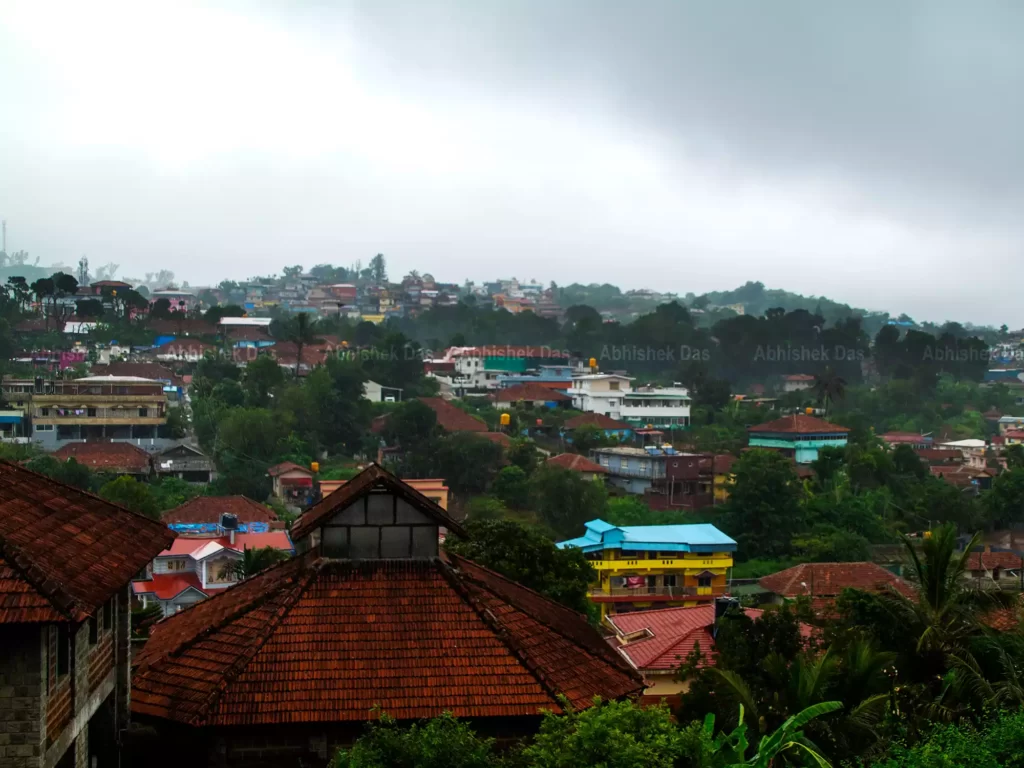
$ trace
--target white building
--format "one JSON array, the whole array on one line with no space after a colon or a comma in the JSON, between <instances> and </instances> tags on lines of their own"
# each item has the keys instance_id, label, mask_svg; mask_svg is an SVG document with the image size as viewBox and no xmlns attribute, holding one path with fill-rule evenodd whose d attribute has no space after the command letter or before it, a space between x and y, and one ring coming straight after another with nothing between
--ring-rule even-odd
<instances>
[{"instance_id":1,"label":"white building","mask_svg":"<svg viewBox=\"0 0 1024 768\"><path fill-rule=\"evenodd\" d=\"M622 420L623 397L631 391L631 377L622 374L604 373L573 375L572 385L568 393L572 398L574 408L585 412L600 413L616 420Z\"/></svg>"},{"instance_id":2,"label":"white building","mask_svg":"<svg viewBox=\"0 0 1024 768\"><path fill-rule=\"evenodd\" d=\"M815 377L808 374L794 374L783 376L782 392L788 393L808 390L814 387Z\"/></svg>"},{"instance_id":3,"label":"white building","mask_svg":"<svg viewBox=\"0 0 1024 768\"><path fill-rule=\"evenodd\" d=\"M684 429L690 426L690 407L691 399L685 387L675 386L671 387L642 387L634 389L623 395L620 420L641 427L652 427L658 429Z\"/></svg>"}]
</instances>

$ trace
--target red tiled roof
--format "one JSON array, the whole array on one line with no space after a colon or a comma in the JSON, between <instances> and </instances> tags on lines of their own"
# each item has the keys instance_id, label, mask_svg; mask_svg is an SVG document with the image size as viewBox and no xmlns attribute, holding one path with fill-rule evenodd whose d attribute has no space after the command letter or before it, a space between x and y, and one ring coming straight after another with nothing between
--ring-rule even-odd
<instances>
[{"instance_id":1,"label":"red tiled roof","mask_svg":"<svg viewBox=\"0 0 1024 768\"><path fill-rule=\"evenodd\" d=\"M511 445L511 439L507 434L499 432L492 432L488 431L486 432L475 433L480 437L488 440L503 447L507 447Z\"/></svg>"},{"instance_id":2,"label":"red tiled roof","mask_svg":"<svg viewBox=\"0 0 1024 768\"><path fill-rule=\"evenodd\" d=\"M963 455L962 451L954 449L936 448L919 448L914 450L916 454L921 458L930 462L937 461L961 463L963 459Z\"/></svg>"},{"instance_id":3,"label":"red tiled roof","mask_svg":"<svg viewBox=\"0 0 1024 768\"><path fill-rule=\"evenodd\" d=\"M543 709L562 712L557 696L565 695L574 707L585 708L596 695L609 700L638 694L643 686L637 674L608 648L581 616L464 559L351 562L319 559L314 553L284 563L157 624L134 664L132 711L192 725L257 725L367 721L376 706L398 719L426 718L448 711L459 717L537 716Z\"/></svg>"},{"instance_id":4,"label":"red tiled roof","mask_svg":"<svg viewBox=\"0 0 1024 768\"><path fill-rule=\"evenodd\" d=\"M295 463L286 461L270 467L267 471L267 474L272 477L288 472L295 471L301 471L311 476L314 474L311 469L302 466Z\"/></svg>"},{"instance_id":5,"label":"red tiled roof","mask_svg":"<svg viewBox=\"0 0 1024 768\"><path fill-rule=\"evenodd\" d=\"M783 377L785 381L794 382L800 382L813 381L815 380L815 376L807 374L793 374L789 375L786 375Z\"/></svg>"},{"instance_id":6,"label":"red tiled roof","mask_svg":"<svg viewBox=\"0 0 1024 768\"><path fill-rule=\"evenodd\" d=\"M233 342L242 341L263 341L272 340L265 326L254 326L242 325L240 326L229 326L227 332L227 338Z\"/></svg>"},{"instance_id":7,"label":"red tiled roof","mask_svg":"<svg viewBox=\"0 0 1024 768\"><path fill-rule=\"evenodd\" d=\"M442 526L453 530L461 535L465 533L461 526L451 518L445 510L414 488L374 463L337 489L303 512L301 516L293 525L291 531L293 539L297 541L312 532L317 525L357 499L368 494L374 489L381 488L390 490L436 521Z\"/></svg>"},{"instance_id":8,"label":"red tiled roof","mask_svg":"<svg viewBox=\"0 0 1024 768\"><path fill-rule=\"evenodd\" d=\"M829 434L848 433L849 429L806 414L793 414L769 422L747 428L749 432L791 433L798 434Z\"/></svg>"},{"instance_id":9,"label":"red tiled roof","mask_svg":"<svg viewBox=\"0 0 1024 768\"><path fill-rule=\"evenodd\" d=\"M973 468L967 465L959 464L951 464L947 465L932 465L928 468L931 475L937 477L954 486L959 487L965 487L970 486L974 478L985 476L988 474L985 470Z\"/></svg>"},{"instance_id":10,"label":"red tiled roof","mask_svg":"<svg viewBox=\"0 0 1024 768\"><path fill-rule=\"evenodd\" d=\"M160 381L167 380L177 387L183 383L181 377L162 364L149 362L114 362L107 364L95 364L90 367L90 376L131 376Z\"/></svg>"},{"instance_id":11,"label":"red tiled roof","mask_svg":"<svg viewBox=\"0 0 1024 768\"><path fill-rule=\"evenodd\" d=\"M171 600L191 587L205 594L200 580L197 574L192 572L176 573L154 574L150 580L144 581L136 581L132 583L132 588L135 595L147 594L152 595L161 600Z\"/></svg>"},{"instance_id":12,"label":"red tiled roof","mask_svg":"<svg viewBox=\"0 0 1024 768\"><path fill-rule=\"evenodd\" d=\"M971 552L966 557L966 569L972 571L985 570L990 571L997 567L1004 570L1012 569L1019 570L1024 566L1021 556L1013 552L993 552Z\"/></svg>"},{"instance_id":13,"label":"red tiled roof","mask_svg":"<svg viewBox=\"0 0 1024 768\"><path fill-rule=\"evenodd\" d=\"M926 437L919 433L905 432L893 431L895 432L887 432L879 436L884 441L891 444L896 443L908 443L919 444L928 442Z\"/></svg>"},{"instance_id":14,"label":"red tiled roof","mask_svg":"<svg viewBox=\"0 0 1024 768\"><path fill-rule=\"evenodd\" d=\"M1002 437L1011 439L1024 440L1024 431L1018 430L1008 430Z\"/></svg>"},{"instance_id":15,"label":"red tiled roof","mask_svg":"<svg viewBox=\"0 0 1024 768\"><path fill-rule=\"evenodd\" d=\"M714 647L714 640L711 633L714 623L715 607L710 604L694 607L681 607L628 613L611 616L609 620L621 636L646 630L650 633L650 637L615 646L638 670L669 670L678 669L699 642L702 653L709 656ZM745 614L753 619L759 618L764 611L755 609L744 609Z\"/></svg>"},{"instance_id":16,"label":"red tiled roof","mask_svg":"<svg viewBox=\"0 0 1024 768\"><path fill-rule=\"evenodd\" d=\"M547 459L546 464L558 466L566 469L584 473L597 473L604 474L608 472L608 469L595 462L579 454L564 453Z\"/></svg>"},{"instance_id":17,"label":"red tiled roof","mask_svg":"<svg viewBox=\"0 0 1024 768\"><path fill-rule=\"evenodd\" d=\"M276 522L277 518L271 509L241 495L217 497L201 496L193 499L175 508L162 513L161 519L165 524L178 523L218 523L222 514L234 514L240 523L259 522Z\"/></svg>"},{"instance_id":18,"label":"red tiled roof","mask_svg":"<svg viewBox=\"0 0 1024 768\"><path fill-rule=\"evenodd\" d=\"M151 464L151 457L147 452L130 443L116 442L76 442L66 444L51 455L60 461L66 461L71 458L93 470L141 474L148 472Z\"/></svg>"},{"instance_id":19,"label":"red tiled roof","mask_svg":"<svg viewBox=\"0 0 1024 768\"><path fill-rule=\"evenodd\" d=\"M173 319L167 318L150 318L147 324L150 330L157 334L178 336L182 334L189 335L204 335L213 336L218 333L218 328L201 318L182 317Z\"/></svg>"},{"instance_id":20,"label":"red tiled roof","mask_svg":"<svg viewBox=\"0 0 1024 768\"><path fill-rule=\"evenodd\" d=\"M563 426L567 429L574 429L586 425L594 426L600 429L607 430L631 430L632 426L626 423L615 420L608 416L598 413L585 413L567 420Z\"/></svg>"},{"instance_id":21,"label":"red tiled roof","mask_svg":"<svg viewBox=\"0 0 1024 768\"><path fill-rule=\"evenodd\" d=\"M534 383L528 382L500 390L493 395L493 401L498 402L509 402L513 403L523 401L566 402L571 402L572 398L562 392Z\"/></svg>"},{"instance_id":22,"label":"red tiled roof","mask_svg":"<svg viewBox=\"0 0 1024 768\"><path fill-rule=\"evenodd\" d=\"M89 494L61 484L16 465L0 461L0 623L83 620L127 584L140 569L173 541L175 534L160 523L128 511Z\"/></svg>"},{"instance_id":23,"label":"red tiled roof","mask_svg":"<svg viewBox=\"0 0 1024 768\"><path fill-rule=\"evenodd\" d=\"M847 563L811 563L803 564L763 577L758 581L761 587L780 596L793 598L801 596L822 597L835 597L848 588L877 593L892 588L909 597L915 594L913 587L888 570L872 562L851 562Z\"/></svg>"},{"instance_id":24,"label":"red tiled roof","mask_svg":"<svg viewBox=\"0 0 1024 768\"><path fill-rule=\"evenodd\" d=\"M418 399L435 412L438 425L447 432L484 432L488 431L487 425L481 420L463 411L440 397L423 397Z\"/></svg>"}]
</instances>

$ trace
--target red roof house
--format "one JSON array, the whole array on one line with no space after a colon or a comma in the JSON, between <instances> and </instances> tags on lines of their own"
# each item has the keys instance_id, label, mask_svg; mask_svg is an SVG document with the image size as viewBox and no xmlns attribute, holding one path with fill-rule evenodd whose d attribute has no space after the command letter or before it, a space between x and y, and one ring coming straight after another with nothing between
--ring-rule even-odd
<instances>
[{"instance_id":1,"label":"red roof house","mask_svg":"<svg viewBox=\"0 0 1024 768\"><path fill-rule=\"evenodd\" d=\"M378 710L404 721L435 716L445 712L491 724L491 730L522 732L536 727L543 710L563 711L562 695L573 707L586 708L596 695L609 700L638 695L644 687L639 675L588 625L584 617L467 560L439 552L439 529L462 530L440 507L375 464L306 511L292 528L299 556L157 624L135 662L131 709L151 722L203 728L231 749L258 743L286 750L291 761L309 754L311 726L335 739L353 738Z\"/></svg>"},{"instance_id":2,"label":"red roof house","mask_svg":"<svg viewBox=\"0 0 1024 768\"><path fill-rule=\"evenodd\" d=\"M756 433L812 434L847 434L849 429L810 415L799 413L789 415L769 422L749 427L747 432Z\"/></svg>"},{"instance_id":3,"label":"red roof house","mask_svg":"<svg viewBox=\"0 0 1024 768\"><path fill-rule=\"evenodd\" d=\"M608 473L608 469L597 463L579 454L564 453L547 459L546 464L557 466L589 476L603 475Z\"/></svg>"},{"instance_id":4,"label":"red roof house","mask_svg":"<svg viewBox=\"0 0 1024 768\"><path fill-rule=\"evenodd\" d=\"M0 461L0 676L6 687L5 709L7 731L17 727L16 751L0 746L0 765L75 765L75 745L88 747L81 737L95 728L127 727L130 594L129 581L154 555L172 543L175 534L159 523L15 465ZM97 716L105 700L114 706Z\"/></svg>"},{"instance_id":5,"label":"red roof house","mask_svg":"<svg viewBox=\"0 0 1024 768\"><path fill-rule=\"evenodd\" d=\"M569 430L577 428L581 426L593 426L606 431L613 431L630 432L634 428L629 424L618 421L604 414L590 412L592 413L584 413L567 420L564 425L564 428Z\"/></svg>"},{"instance_id":6,"label":"red roof house","mask_svg":"<svg viewBox=\"0 0 1024 768\"><path fill-rule=\"evenodd\" d=\"M72 458L94 471L125 475L146 475L150 473L152 466L151 456L145 451L130 443L122 442L75 442L64 445L51 455L59 461L66 461Z\"/></svg>"},{"instance_id":7,"label":"red roof house","mask_svg":"<svg viewBox=\"0 0 1024 768\"><path fill-rule=\"evenodd\" d=\"M194 498L175 508L162 513L161 520L166 524L190 524L217 523L223 514L233 514L239 523L263 522L272 523L279 521L270 508L241 495L216 497L202 496Z\"/></svg>"},{"instance_id":8,"label":"red roof house","mask_svg":"<svg viewBox=\"0 0 1024 768\"><path fill-rule=\"evenodd\" d=\"M913 597L916 593L912 586L890 571L872 562L851 562L847 563L806 563L763 577L758 581L761 587L774 594L781 600L809 597L814 610L829 612L837 597L846 589L854 589L874 593L883 593L893 590L907 597Z\"/></svg>"},{"instance_id":9,"label":"red roof house","mask_svg":"<svg viewBox=\"0 0 1024 768\"><path fill-rule=\"evenodd\" d=\"M488 432L488 427L484 421L464 411L440 397L420 397L419 401L431 408L436 414L437 425L447 432ZM385 429L387 421L387 415L375 418L370 430L377 434Z\"/></svg>"},{"instance_id":10,"label":"red roof house","mask_svg":"<svg viewBox=\"0 0 1024 768\"><path fill-rule=\"evenodd\" d=\"M519 403L525 403L540 406L544 406L549 404L562 405L572 403L572 398L564 393L539 384L528 382L503 389L493 393L492 398L496 407L500 408Z\"/></svg>"}]
</instances>

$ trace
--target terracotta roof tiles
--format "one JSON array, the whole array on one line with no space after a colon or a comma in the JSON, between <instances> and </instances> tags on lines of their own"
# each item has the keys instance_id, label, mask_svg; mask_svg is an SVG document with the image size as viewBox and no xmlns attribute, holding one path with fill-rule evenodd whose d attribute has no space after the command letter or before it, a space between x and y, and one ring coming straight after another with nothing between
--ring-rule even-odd
<instances>
[{"instance_id":1,"label":"terracotta roof tiles","mask_svg":"<svg viewBox=\"0 0 1024 768\"><path fill-rule=\"evenodd\" d=\"M547 459L546 464L558 466L566 469L584 473L589 473L606 474L608 469L597 463L579 454L564 453Z\"/></svg>"},{"instance_id":2,"label":"terracotta roof tiles","mask_svg":"<svg viewBox=\"0 0 1024 768\"><path fill-rule=\"evenodd\" d=\"M537 383L527 382L500 390L494 393L493 398L494 402L503 402L538 401L562 403L571 402L572 398L563 392L549 388Z\"/></svg>"},{"instance_id":3,"label":"terracotta roof tiles","mask_svg":"<svg viewBox=\"0 0 1024 768\"><path fill-rule=\"evenodd\" d=\"M271 509L244 496L237 495L216 497L206 496L197 497L175 508L162 513L161 518L165 524L182 523L190 524L219 522L221 514L234 514L240 523L261 522L276 522L277 518Z\"/></svg>"},{"instance_id":4,"label":"terracotta roof tiles","mask_svg":"<svg viewBox=\"0 0 1024 768\"><path fill-rule=\"evenodd\" d=\"M848 433L849 429L806 414L793 414L772 421L747 428L749 432L789 433L798 434L833 434Z\"/></svg>"},{"instance_id":5,"label":"terracotta roof tiles","mask_svg":"<svg viewBox=\"0 0 1024 768\"><path fill-rule=\"evenodd\" d=\"M480 419L465 412L440 397L423 397L418 400L432 409L436 414L438 426L448 432L484 432L488 431L487 425Z\"/></svg>"},{"instance_id":6,"label":"terracotta roof tiles","mask_svg":"<svg viewBox=\"0 0 1024 768\"><path fill-rule=\"evenodd\" d=\"M615 420L608 416L598 413L584 413L566 421L564 425L565 429L574 429L586 425L594 426L600 429L607 430L631 430L634 428L629 424Z\"/></svg>"},{"instance_id":7,"label":"terracotta roof tiles","mask_svg":"<svg viewBox=\"0 0 1024 768\"><path fill-rule=\"evenodd\" d=\"M72 458L92 470L141 474L147 473L151 466L151 457L147 452L130 443L118 442L75 442L66 444L51 455L60 461L66 461Z\"/></svg>"},{"instance_id":8,"label":"terracotta roof tiles","mask_svg":"<svg viewBox=\"0 0 1024 768\"><path fill-rule=\"evenodd\" d=\"M176 535L160 523L128 511L82 491L64 485L16 465L0 461L0 623L10 623L84 619L126 585L141 568L173 541Z\"/></svg>"},{"instance_id":9,"label":"terracotta roof tiles","mask_svg":"<svg viewBox=\"0 0 1024 768\"><path fill-rule=\"evenodd\" d=\"M892 588L909 597L915 594L913 587L890 571L872 562L850 562L846 563L806 563L763 577L758 581L761 587L780 596L792 598L801 596L824 597L836 597L845 589L849 588L878 593Z\"/></svg>"},{"instance_id":10,"label":"terracotta roof tiles","mask_svg":"<svg viewBox=\"0 0 1024 768\"><path fill-rule=\"evenodd\" d=\"M594 697L617 698L640 693L643 682L625 664L614 659L582 617L553 604L465 561L326 561L313 553L278 566L156 625L135 666L132 711L194 725L252 725L366 721L377 706L398 719L425 718L449 711L460 717L537 716L543 709L562 711L557 697L564 694L575 706L586 707Z\"/></svg>"}]
</instances>

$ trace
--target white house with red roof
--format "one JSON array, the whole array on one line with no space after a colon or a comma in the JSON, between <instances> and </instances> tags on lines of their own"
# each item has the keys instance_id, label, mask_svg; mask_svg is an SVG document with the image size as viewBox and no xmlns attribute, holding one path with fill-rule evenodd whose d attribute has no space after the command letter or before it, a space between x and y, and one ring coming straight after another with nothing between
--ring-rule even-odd
<instances>
[{"instance_id":1,"label":"white house with red roof","mask_svg":"<svg viewBox=\"0 0 1024 768\"><path fill-rule=\"evenodd\" d=\"M265 533L231 533L216 537L179 537L147 566L145 576L132 582L133 594L145 607L154 602L160 605L165 616L171 615L234 585L239 579L234 565L243 559L245 550L271 547L290 554L294 552L292 543L286 531L270 531Z\"/></svg>"},{"instance_id":2,"label":"white house with red roof","mask_svg":"<svg viewBox=\"0 0 1024 768\"><path fill-rule=\"evenodd\" d=\"M804 374L793 374L783 376L782 381L782 391L786 393L797 392L810 389L814 385L815 379L814 375Z\"/></svg>"}]
</instances>

